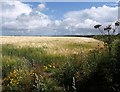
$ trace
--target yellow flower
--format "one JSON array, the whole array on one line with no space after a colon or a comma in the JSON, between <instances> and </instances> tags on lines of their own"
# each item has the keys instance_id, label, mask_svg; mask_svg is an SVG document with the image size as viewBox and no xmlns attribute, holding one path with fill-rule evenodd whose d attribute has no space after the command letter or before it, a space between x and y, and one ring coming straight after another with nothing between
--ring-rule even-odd
<instances>
[{"instance_id":1,"label":"yellow flower","mask_svg":"<svg viewBox=\"0 0 120 92\"><path fill-rule=\"evenodd\" d=\"M55 68L54 64L53 67L54 68Z\"/></svg>"},{"instance_id":2,"label":"yellow flower","mask_svg":"<svg viewBox=\"0 0 120 92\"><path fill-rule=\"evenodd\" d=\"M45 69L47 70L48 68L46 65Z\"/></svg>"},{"instance_id":3,"label":"yellow flower","mask_svg":"<svg viewBox=\"0 0 120 92\"><path fill-rule=\"evenodd\" d=\"M52 67L50 64L47 66Z\"/></svg>"},{"instance_id":4,"label":"yellow flower","mask_svg":"<svg viewBox=\"0 0 120 92\"><path fill-rule=\"evenodd\" d=\"M12 74L12 72L9 73Z\"/></svg>"},{"instance_id":5,"label":"yellow flower","mask_svg":"<svg viewBox=\"0 0 120 92\"><path fill-rule=\"evenodd\" d=\"M16 73L16 70L14 70L13 73Z\"/></svg>"},{"instance_id":6,"label":"yellow flower","mask_svg":"<svg viewBox=\"0 0 120 92\"><path fill-rule=\"evenodd\" d=\"M22 79L21 75L19 78Z\"/></svg>"},{"instance_id":7,"label":"yellow flower","mask_svg":"<svg viewBox=\"0 0 120 92\"><path fill-rule=\"evenodd\" d=\"M11 79L10 84L12 84L13 83Z\"/></svg>"}]
</instances>

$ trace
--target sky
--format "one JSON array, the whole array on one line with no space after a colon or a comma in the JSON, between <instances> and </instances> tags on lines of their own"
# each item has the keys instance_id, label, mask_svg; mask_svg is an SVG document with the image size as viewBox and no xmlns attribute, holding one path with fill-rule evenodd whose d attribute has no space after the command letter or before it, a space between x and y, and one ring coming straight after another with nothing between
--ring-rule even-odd
<instances>
[{"instance_id":1,"label":"sky","mask_svg":"<svg viewBox=\"0 0 120 92\"><path fill-rule=\"evenodd\" d=\"M16 0L12 1L1 2L2 4L2 8L0 11L0 19L2 19L2 25L1 23L2 28L2 32L1 35L83 35L100 34L99 30L94 29L94 25L98 24L102 24L105 26L109 24L114 24L115 21L118 20L118 6L116 2L25 2L15 1Z\"/></svg>"}]
</instances>

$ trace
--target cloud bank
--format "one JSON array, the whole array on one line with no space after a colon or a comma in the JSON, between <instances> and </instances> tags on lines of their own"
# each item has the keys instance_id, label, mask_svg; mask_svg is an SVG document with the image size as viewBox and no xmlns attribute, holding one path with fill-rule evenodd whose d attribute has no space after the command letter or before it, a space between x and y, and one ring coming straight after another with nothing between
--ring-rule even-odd
<instances>
[{"instance_id":1,"label":"cloud bank","mask_svg":"<svg viewBox=\"0 0 120 92\"><path fill-rule=\"evenodd\" d=\"M104 5L101 7L92 7L89 9L85 9L77 11L71 11L64 14L62 20L54 20L49 17L50 16L43 13L42 14L42 10L46 8L45 4L40 4L35 8L31 8L29 4L26 4L19 1L9 1L1 3L3 4L2 12L1 10L0 12L0 18L2 18L2 31L3 35L73 35L78 34L76 35L83 34L98 34L98 31L94 29L94 25L100 23L105 24L112 23L117 20L118 16L117 15L118 11L118 7L117 6L113 7L106 6Z\"/></svg>"}]
</instances>

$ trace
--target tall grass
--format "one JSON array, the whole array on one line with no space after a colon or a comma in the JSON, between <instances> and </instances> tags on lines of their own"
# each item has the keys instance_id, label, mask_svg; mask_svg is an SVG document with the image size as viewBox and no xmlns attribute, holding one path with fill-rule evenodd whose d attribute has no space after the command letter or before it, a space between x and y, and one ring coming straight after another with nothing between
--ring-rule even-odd
<instances>
[{"instance_id":1,"label":"tall grass","mask_svg":"<svg viewBox=\"0 0 120 92\"><path fill-rule=\"evenodd\" d=\"M3 45L2 53L3 59L2 57L3 85L3 92L10 91L15 90L13 91L22 92L32 91L35 92L56 92L58 91L63 92L67 92L67 91L71 92L75 91L76 92L86 92L84 91L91 92L100 92L98 91L105 92L119 92L120 84L120 79L119 81L120 73L119 69L120 71L119 54L119 40L115 40L112 45L113 46L112 51L112 57L110 58L108 54L107 48L102 48L98 45L99 46L93 49L92 50L92 46L88 44L88 45L84 44L80 45L76 43L72 44L65 45L64 48L68 48L70 50L76 50L75 48L79 49L77 53L70 53L66 54L66 53L53 54L46 50L48 48L44 47L20 47L8 44ZM53 50L59 51L57 47L56 49Z\"/></svg>"},{"instance_id":2,"label":"tall grass","mask_svg":"<svg viewBox=\"0 0 120 92\"><path fill-rule=\"evenodd\" d=\"M71 54L67 54L69 55L63 54L57 54L59 55L52 54L48 54L44 48L40 47L39 48L29 47L24 47L20 48L13 45L8 44L4 45L3 44L2 53L2 57L3 55L2 62L2 68L3 76L2 76L4 80L3 83L3 90L18 90L20 86L21 89L22 90L30 90L32 87L32 90L35 90L37 87L37 90L40 89L40 85L43 86L37 82L40 81L42 81L46 88L43 90L48 90L49 88L47 87L51 85L50 84L46 81L52 80L53 85L54 84L52 89L55 90L53 89L60 90L64 90L59 87L59 86L54 88L54 87L58 81L52 77L49 78L49 76L51 76L64 67L65 64L73 62L78 60L74 60L76 56L77 55ZM22 89L21 87L24 85L26 88L27 89ZM28 78L26 79L30 81L24 81L24 78ZM20 80L19 77L21 77L21 74L23 76ZM36 81L37 83L39 85L36 85ZM45 81L42 80L45 79ZM11 81L15 80L14 81L14 82ZM47 84L45 83L47 82ZM56 89L57 88L59 89Z\"/></svg>"}]
</instances>

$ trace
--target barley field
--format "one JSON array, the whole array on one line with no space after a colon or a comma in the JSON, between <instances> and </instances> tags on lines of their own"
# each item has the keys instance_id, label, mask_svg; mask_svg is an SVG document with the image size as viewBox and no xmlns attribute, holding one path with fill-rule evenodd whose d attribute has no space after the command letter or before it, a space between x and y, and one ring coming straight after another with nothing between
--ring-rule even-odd
<instances>
[{"instance_id":1,"label":"barley field","mask_svg":"<svg viewBox=\"0 0 120 92\"><path fill-rule=\"evenodd\" d=\"M80 51L80 49L84 49L89 50L95 48L99 45L102 47L103 47L103 42L98 40L92 39L94 38L78 37L34 37L30 36L32 37L19 36L21 37L17 36L2 36L4 37L0 37L0 43L4 45L5 44L11 44L18 47L18 48L25 47L32 47L39 48L39 47L43 48L50 54L57 54L62 53L60 54L64 53L62 54L68 53L66 54L72 53L76 53Z\"/></svg>"},{"instance_id":2,"label":"barley field","mask_svg":"<svg viewBox=\"0 0 120 92\"><path fill-rule=\"evenodd\" d=\"M95 45L99 43L101 44L102 42L98 40L92 38L82 37L42 37L28 36L1 36L0 39L0 43L5 44L12 44L22 46L30 46L37 47L41 46L39 47L44 46L46 45L50 47L52 46L59 45L63 45L69 43L76 43L81 44L94 43L90 45L96 44Z\"/></svg>"}]
</instances>

